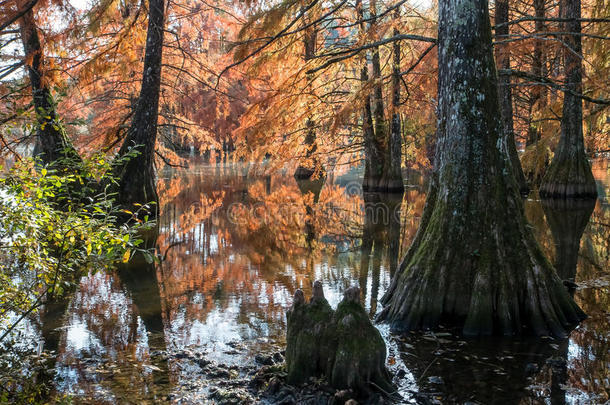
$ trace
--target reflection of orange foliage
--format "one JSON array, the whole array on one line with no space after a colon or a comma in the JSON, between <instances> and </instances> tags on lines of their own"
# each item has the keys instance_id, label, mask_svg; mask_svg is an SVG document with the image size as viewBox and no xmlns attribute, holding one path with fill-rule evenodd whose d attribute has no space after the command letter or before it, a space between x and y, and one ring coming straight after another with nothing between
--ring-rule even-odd
<instances>
[{"instance_id":1,"label":"reflection of orange foliage","mask_svg":"<svg viewBox=\"0 0 610 405\"><path fill-rule=\"evenodd\" d=\"M420 218L424 208L426 197L426 193L416 189L407 189L403 197L403 200L401 216L402 220L401 233L401 252L405 252L408 248L416 233L419 226Z\"/></svg>"},{"instance_id":2,"label":"reflection of orange foliage","mask_svg":"<svg viewBox=\"0 0 610 405\"><path fill-rule=\"evenodd\" d=\"M250 257L254 264L262 264L265 260L265 256L273 256L277 254L290 257L301 253L305 245L303 231L305 224L305 199L310 200L312 199L310 195L303 197L296 186L282 185L277 189L267 194L262 182L257 182L247 188L251 203L238 207L235 213L240 220L240 224L235 228L238 238L254 249ZM312 200L307 203L312 204Z\"/></svg>"},{"instance_id":3,"label":"reflection of orange foliage","mask_svg":"<svg viewBox=\"0 0 610 405\"><path fill-rule=\"evenodd\" d=\"M311 193L303 195L291 176L278 176L249 179L243 176L243 167L203 167L200 171L178 173L162 187L171 191L163 201L158 246L165 259L160 269L161 295L171 324L175 324L182 343L198 339L196 330L191 328L197 323L204 324L212 312L236 313L238 323L250 323L255 319L264 320L269 327L278 329L272 335L281 335L285 311L296 288L307 288L314 277L315 264L328 246L318 241L322 236L329 236L328 241L357 237L361 231L361 196L347 196L343 187L328 184L323 189L316 204ZM305 233L307 221L313 224L318 242L307 245ZM336 257L324 257L332 264ZM183 318L187 323L174 322ZM227 322L237 321L230 317Z\"/></svg>"}]
</instances>

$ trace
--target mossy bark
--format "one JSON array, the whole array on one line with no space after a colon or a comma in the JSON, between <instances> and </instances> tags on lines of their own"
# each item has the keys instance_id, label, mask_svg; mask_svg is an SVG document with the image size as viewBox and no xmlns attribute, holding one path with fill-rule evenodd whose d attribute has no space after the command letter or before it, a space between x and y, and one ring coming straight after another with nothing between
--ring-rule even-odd
<instances>
[{"instance_id":1,"label":"mossy bark","mask_svg":"<svg viewBox=\"0 0 610 405\"><path fill-rule=\"evenodd\" d=\"M434 329L442 324L460 326L466 335L517 334L525 330L538 335L565 336L569 327L584 318L584 314L569 295L553 268L544 256L527 225L517 184L501 145L501 126L487 0L442 0L439 5L439 123L435 167L425 208L417 234L382 301L385 306L379 318L390 323L392 330Z\"/></svg>"},{"instance_id":2,"label":"mossy bark","mask_svg":"<svg viewBox=\"0 0 610 405\"><path fill-rule=\"evenodd\" d=\"M597 198L597 190L590 163L585 152L582 122L582 101L578 95L582 93L582 47L580 34L581 30L581 0L562 0L561 9L563 18L571 20L564 23L564 31L572 34L564 35L564 66L566 79L561 124L560 139L552 161L542 181L540 188L540 195L544 198Z\"/></svg>"},{"instance_id":3,"label":"mossy bark","mask_svg":"<svg viewBox=\"0 0 610 405\"><path fill-rule=\"evenodd\" d=\"M337 389L351 389L360 395L367 395L376 390L393 391L390 377L385 365L386 353L386 346L378 330L374 327L360 302L360 293L357 287L349 288L334 312L324 297L321 284L318 280L314 285L314 293L310 302L306 304L302 291L297 289L292 307L287 313L288 324L286 357L287 381L291 384L303 384L311 377L325 377L331 386Z\"/></svg>"},{"instance_id":4,"label":"mossy bark","mask_svg":"<svg viewBox=\"0 0 610 405\"><path fill-rule=\"evenodd\" d=\"M158 209L156 205L158 201L154 165L154 158L156 142L159 105L165 13L165 0L149 0L148 25L142 81L140 93L135 109L132 121L126 137L118 153L119 158L123 158L131 152L136 151L137 155L125 160L121 159L115 165L114 174L118 180L116 190L118 203L130 209L133 203L144 204L154 202L151 212L155 217L158 213Z\"/></svg>"},{"instance_id":5,"label":"mossy bark","mask_svg":"<svg viewBox=\"0 0 610 405\"><path fill-rule=\"evenodd\" d=\"M44 55L33 10L29 9L19 21L20 34L27 63L27 69L30 80L30 84L32 91L33 103L37 124L34 154L43 164L55 164L58 170L80 171L81 158L66 133L57 115L55 103L49 87L48 78L45 77Z\"/></svg>"}]
</instances>

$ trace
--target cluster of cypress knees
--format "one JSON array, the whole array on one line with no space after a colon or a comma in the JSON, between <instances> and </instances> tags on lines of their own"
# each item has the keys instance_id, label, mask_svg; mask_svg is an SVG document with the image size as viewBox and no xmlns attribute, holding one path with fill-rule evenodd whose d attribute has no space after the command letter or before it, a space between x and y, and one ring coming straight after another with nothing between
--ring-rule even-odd
<instances>
[{"instance_id":1,"label":"cluster of cypress knees","mask_svg":"<svg viewBox=\"0 0 610 405\"><path fill-rule=\"evenodd\" d=\"M293 304L287 313L287 346L286 353L287 383L295 385L305 383L312 377L324 377L331 386L337 389L350 389L360 396L369 396L373 391L392 392L393 388L389 371L386 367L386 345L380 333L372 323L360 301L360 289L356 287L348 288L344 293L344 297L334 311L324 296L322 282L316 281L313 285L313 292L310 301L306 302L303 291L299 289L295 292Z\"/></svg>"}]
</instances>

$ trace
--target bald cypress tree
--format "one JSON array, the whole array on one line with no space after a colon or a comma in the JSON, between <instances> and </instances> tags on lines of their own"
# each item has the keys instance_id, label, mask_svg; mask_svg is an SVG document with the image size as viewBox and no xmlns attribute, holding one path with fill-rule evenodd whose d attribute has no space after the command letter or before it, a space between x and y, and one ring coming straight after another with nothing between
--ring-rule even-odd
<instances>
[{"instance_id":1,"label":"bald cypress tree","mask_svg":"<svg viewBox=\"0 0 610 405\"><path fill-rule=\"evenodd\" d=\"M500 108L503 126L502 140L505 150L508 155L515 177L521 193L525 195L529 192L529 187L521 166L516 147L513 120L513 101L510 76L504 75L499 77L499 82L498 93L500 104ZM495 14L496 36L499 41L507 40L509 33L509 4L508 0L497 0L495 6ZM510 69L510 54L508 43L500 43L495 46L496 60L499 69Z\"/></svg>"},{"instance_id":2,"label":"bald cypress tree","mask_svg":"<svg viewBox=\"0 0 610 405\"><path fill-rule=\"evenodd\" d=\"M157 131L160 90L165 13L165 0L149 0L148 25L142 81L140 94L136 104L132 121L126 137L119 151L119 157L123 157L132 152L137 152L128 159L120 159L115 168L115 175L118 179L117 194L118 202L124 206L129 206L134 203L146 203L158 201L155 178L154 159Z\"/></svg>"},{"instance_id":3,"label":"bald cypress tree","mask_svg":"<svg viewBox=\"0 0 610 405\"><path fill-rule=\"evenodd\" d=\"M537 335L565 336L569 327L584 318L584 314L575 303L541 250L527 224L517 183L501 143L502 127L498 96L498 83L493 54L491 30L487 0L440 0L439 5L438 50L439 70L438 142L436 147L435 166L426 204L418 232L382 301L385 306L379 318L390 323L393 330L433 329L442 324L461 327L466 335L517 334L525 330Z\"/></svg>"},{"instance_id":4,"label":"bald cypress tree","mask_svg":"<svg viewBox=\"0 0 610 405\"><path fill-rule=\"evenodd\" d=\"M561 17L565 19L564 30L568 34L563 37L564 48L563 60L566 80L561 124L560 139L552 161L543 179L540 189L540 196L548 198L597 198L597 192L596 185L585 150L582 121L582 101L579 96L582 92L582 61L581 26L581 0L561 0Z\"/></svg>"},{"instance_id":5,"label":"bald cypress tree","mask_svg":"<svg viewBox=\"0 0 610 405\"><path fill-rule=\"evenodd\" d=\"M30 81L37 125L34 153L44 165L54 163L60 165L59 169L75 169L81 159L64 129L56 112L55 103L49 85L48 80L45 76L45 64L44 51L41 44L39 32L33 11L30 7L19 20L19 29L27 64L27 70Z\"/></svg>"}]
</instances>

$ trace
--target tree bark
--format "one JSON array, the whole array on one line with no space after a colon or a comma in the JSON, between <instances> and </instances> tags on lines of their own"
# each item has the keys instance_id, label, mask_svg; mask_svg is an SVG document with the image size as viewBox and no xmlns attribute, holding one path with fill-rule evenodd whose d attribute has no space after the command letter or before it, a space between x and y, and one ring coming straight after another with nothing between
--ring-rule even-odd
<instances>
[{"instance_id":1,"label":"tree bark","mask_svg":"<svg viewBox=\"0 0 610 405\"><path fill-rule=\"evenodd\" d=\"M372 96L367 91L363 115L363 132L365 160L365 170L363 182L363 190L369 192L403 192L404 188L400 171L401 155L400 121L398 116L396 132L391 132L385 117L379 46L374 46L371 55L372 77ZM377 21L376 12L376 0L371 0L369 4L370 20L370 28L374 29ZM364 14L361 1L357 1L356 8L361 33L365 33ZM366 86L369 80L368 69L368 55L365 51L363 66L361 72L361 80ZM395 56L400 63L400 47L396 42L394 46ZM399 89L395 86L392 93L398 91L399 98Z\"/></svg>"},{"instance_id":2,"label":"tree bark","mask_svg":"<svg viewBox=\"0 0 610 405\"><path fill-rule=\"evenodd\" d=\"M155 216L158 212L156 205L158 198L156 187L154 165L154 157L157 133L163 44L165 9L165 0L149 0L147 39L146 44L142 81L140 94L136 104L133 118L125 140L120 149L118 155L119 160L115 168L115 175L118 181L117 192L117 200L120 205L128 207L135 203L147 204L154 201L155 205L151 211ZM136 152L135 156L127 155Z\"/></svg>"},{"instance_id":3,"label":"tree bark","mask_svg":"<svg viewBox=\"0 0 610 405\"><path fill-rule=\"evenodd\" d=\"M513 126L513 105L510 76L503 75L499 77L498 95L500 102L500 109L503 127L502 138L502 143L506 152L518 185L520 193L526 195L529 191L529 187L522 169L518 155L515 142L515 136ZM495 6L495 15L496 37L500 40L508 38L509 32L509 5L508 0L497 0ZM497 65L499 69L510 69L510 53L508 44L497 44L495 49Z\"/></svg>"},{"instance_id":4,"label":"tree bark","mask_svg":"<svg viewBox=\"0 0 610 405\"><path fill-rule=\"evenodd\" d=\"M42 48L33 11L31 8L19 19L20 33L26 60L27 69L30 80L37 124L34 154L44 164L56 164L60 170L73 168L81 162L81 158L68 137L57 115L54 101L48 85L44 70L44 53Z\"/></svg>"},{"instance_id":5,"label":"tree bark","mask_svg":"<svg viewBox=\"0 0 610 405\"><path fill-rule=\"evenodd\" d=\"M546 59L543 50L544 42L541 38L534 41L534 48L532 64L532 74L537 77L546 77ZM546 87L542 85L535 85L532 89L530 104L530 115L535 110L542 110L547 105L547 98ZM546 4L546 0L534 0L533 5L536 19L535 24L535 33L541 33L545 31L545 25L544 21L546 10L545 8ZM539 127L537 124L530 122L528 130L528 137L526 143L528 146L534 144L540 139L541 135Z\"/></svg>"},{"instance_id":6,"label":"tree bark","mask_svg":"<svg viewBox=\"0 0 610 405\"><path fill-rule=\"evenodd\" d=\"M363 183L363 190L368 191L374 191L377 187L377 183L381 177L384 163L383 164L384 155L382 151L382 145L379 144L379 140L376 135L377 131L377 126L373 118L373 97L371 97L371 93L366 91L363 113L363 133L365 161L365 169ZM369 76L369 52L363 52L363 65L361 71L361 80L364 86L368 86ZM359 26L361 34L366 33L362 0L357 0L356 7L358 20L360 21Z\"/></svg>"},{"instance_id":7,"label":"tree bark","mask_svg":"<svg viewBox=\"0 0 610 405\"><path fill-rule=\"evenodd\" d=\"M400 89L401 83L400 70L401 50L399 41L393 42L392 103L392 107L391 111L392 115L390 132L387 144L385 165L382 182L382 188L384 187L389 191L402 193L404 190L401 168L402 158L402 145L401 122L399 110L400 102ZM398 22L400 18L400 9L396 7L395 14L395 18ZM399 35L399 31L396 26L393 31L394 36Z\"/></svg>"},{"instance_id":8,"label":"tree bark","mask_svg":"<svg viewBox=\"0 0 610 405\"><path fill-rule=\"evenodd\" d=\"M498 85L493 53L487 0L440 0L439 5L438 53L439 67L439 121L435 166L421 223L413 242L382 301L385 306L379 318L388 322L395 331L436 328L442 324L461 327L465 335L518 334L525 331L538 335L566 336L567 328L586 317L565 288L535 240L526 222L517 184L500 145L502 130L498 99Z\"/></svg>"},{"instance_id":9,"label":"tree bark","mask_svg":"<svg viewBox=\"0 0 610 405\"><path fill-rule=\"evenodd\" d=\"M564 65L566 82L565 86L568 91L564 92L563 112L561 122L560 140L549 168L543 179L540 189L540 196L547 198L597 198L597 192L596 185L585 150L582 123L582 101L576 94L582 94L582 48L580 35L581 31L581 0L562 0L562 18L572 19L564 23L564 31L574 34L565 35L563 39L564 44Z\"/></svg>"},{"instance_id":10,"label":"tree bark","mask_svg":"<svg viewBox=\"0 0 610 405\"><path fill-rule=\"evenodd\" d=\"M325 177L325 173L316 155L317 147L317 143L315 127L315 123L311 116L306 121L307 134L304 141L304 145L306 149L306 166L300 163L295 172L294 177L298 180L306 180L311 178L317 172L320 177ZM304 41L304 59L305 63L314 58L316 49L317 37L317 28L314 26L305 30ZM312 75L308 73L307 86L311 88Z\"/></svg>"},{"instance_id":11,"label":"tree bark","mask_svg":"<svg viewBox=\"0 0 610 405\"><path fill-rule=\"evenodd\" d=\"M356 287L351 287L345 291L343 300L339 303L336 310L332 309L324 296L321 281L315 281L313 288L313 294L309 303L306 303L302 290L295 291L293 304L287 312L286 362L287 382L293 385L305 383L312 377L325 377L330 385L337 389L352 389L359 397L366 397L373 391L381 389L386 392L393 392L394 388L385 364L387 352L385 343L378 330L374 327L360 302L360 290Z\"/></svg>"}]
</instances>

